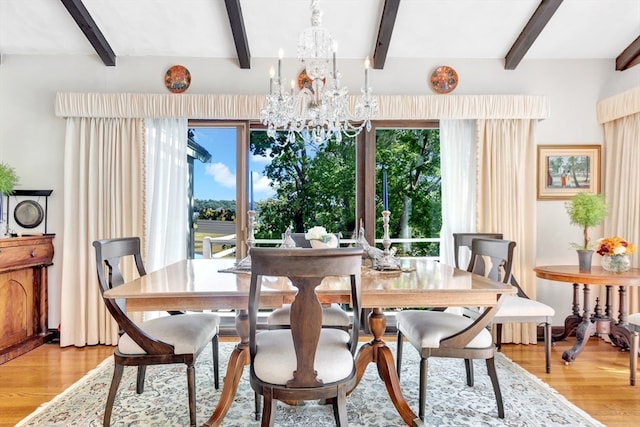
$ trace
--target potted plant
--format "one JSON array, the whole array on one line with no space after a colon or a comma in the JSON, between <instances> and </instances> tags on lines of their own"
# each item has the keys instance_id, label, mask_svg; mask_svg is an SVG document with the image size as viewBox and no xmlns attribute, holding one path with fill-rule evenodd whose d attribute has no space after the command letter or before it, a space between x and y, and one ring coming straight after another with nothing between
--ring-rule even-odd
<instances>
[{"instance_id":1,"label":"potted plant","mask_svg":"<svg viewBox=\"0 0 640 427\"><path fill-rule=\"evenodd\" d=\"M16 185L18 181L18 177L13 168L9 166L4 163L0 163L0 224L3 223L3 206L4 196L12 194ZM1 225L0 226L0 236L4 236L6 230L3 230Z\"/></svg>"},{"instance_id":2,"label":"potted plant","mask_svg":"<svg viewBox=\"0 0 640 427\"><path fill-rule=\"evenodd\" d=\"M603 195L581 192L572 197L565 205L571 224L580 226L583 230L583 240L581 244L572 243L572 245L578 252L580 263L580 271L590 271L591 259L593 252L588 232L589 228L599 225L604 219L609 211Z\"/></svg>"}]
</instances>

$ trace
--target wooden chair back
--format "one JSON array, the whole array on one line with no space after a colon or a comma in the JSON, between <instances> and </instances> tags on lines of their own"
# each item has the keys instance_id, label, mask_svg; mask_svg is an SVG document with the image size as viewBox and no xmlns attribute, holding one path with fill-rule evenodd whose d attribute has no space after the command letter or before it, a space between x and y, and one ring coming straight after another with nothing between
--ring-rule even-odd
<instances>
[{"instance_id":1,"label":"wooden chair back","mask_svg":"<svg viewBox=\"0 0 640 427\"><path fill-rule=\"evenodd\" d=\"M315 353L317 349L322 326L322 307L315 290L327 276L348 276L351 289L351 304L353 308L353 322L351 330L350 351L355 354L360 327L361 271L362 249L356 248L322 249L300 249L258 248L251 248L252 269L249 300L250 347L251 361L257 353L255 338L258 332L257 317L261 292L261 276L273 276L288 277L298 291L291 305L291 330L297 361L297 368L287 386L292 388L321 387L322 383L318 382L314 368Z\"/></svg>"},{"instance_id":2,"label":"wooden chair back","mask_svg":"<svg viewBox=\"0 0 640 427\"><path fill-rule=\"evenodd\" d=\"M503 233L453 233L454 247L454 263L456 268L460 268L464 269L466 267L460 265L460 250L463 248L467 248L470 252L471 250L473 238L478 238L503 239Z\"/></svg>"},{"instance_id":3,"label":"wooden chair back","mask_svg":"<svg viewBox=\"0 0 640 427\"><path fill-rule=\"evenodd\" d=\"M158 340L143 332L127 314L120 301L103 297L105 291L123 284L124 280L122 272L122 265L125 258L129 257L133 258L137 271L140 276L146 275L140 251L140 239L136 237L98 240L93 242L95 250L97 275L101 293L104 302L108 310L123 332L127 334L143 349L150 355L165 354L173 354L173 346Z\"/></svg>"},{"instance_id":4,"label":"wooden chair back","mask_svg":"<svg viewBox=\"0 0 640 427\"><path fill-rule=\"evenodd\" d=\"M516 243L512 241L497 239L492 239L474 238L472 242L471 259L467 271L498 281L505 283L510 283L512 273L513 253Z\"/></svg>"}]
</instances>

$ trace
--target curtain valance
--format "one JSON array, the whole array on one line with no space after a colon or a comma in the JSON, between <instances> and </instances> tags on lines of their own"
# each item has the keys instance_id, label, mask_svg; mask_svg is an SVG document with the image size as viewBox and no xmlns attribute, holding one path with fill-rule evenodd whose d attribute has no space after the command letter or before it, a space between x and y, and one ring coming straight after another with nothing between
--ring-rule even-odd
<instances>
[{"instance_id":1,"label":"curtain valance","mask_svg":"<svg viewBox=\"0 0 640 427\"><path fill-rule=\"evenodd\" d=\"M601 124L634 114L640 113L640 87L638 87L604 99L597 103L597 118L599 123Z\"/></svg>"},{"instance_id":2,"label":"curtain valance","mask_svg":"<svg viewBox=\"0 0 640 427\"><path fill-rule=\"evenodd\" d=\"M196 119L251 120L259 119L265 102L265 95L166 94L118 93L56 93L55 112L58 117L109 117L132 118L183 118ZM385 95L377 97L381 111L376 119L402 119L406 120L445 119L543 119L549 117L549 106L546 96L508 95ZM351 102L355 103L356 97L352 97Z\"/></svg>"}]
</instances>

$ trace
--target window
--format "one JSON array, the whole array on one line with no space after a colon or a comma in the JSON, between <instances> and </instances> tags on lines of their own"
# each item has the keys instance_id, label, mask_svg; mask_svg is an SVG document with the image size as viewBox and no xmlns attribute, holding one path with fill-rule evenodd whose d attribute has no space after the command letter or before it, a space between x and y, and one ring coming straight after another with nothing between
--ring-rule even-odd
<instances>
[{"instance_id":1,"label":"window","mask_svg":"<svg viewBox=\"0 0 640 427\"><path fill-rule=\"evenodd\" d=\"M194 164L194 211L199 215L194 240L197 253L202 253L201 243L204 236L216 237L212 251L236 255L231 248L244 248L237 241L246 241L246 212L252 205L257 212L253 235L258 245L275 245L280 243L284 231L290 226L294 232L303 232L316 225L324 226L329 232L342 232L344 243L355 237L361 225L367 228L369 242L375 239L379 247L383 237L382 215L383 205L383 170L387 171L388 207L390 211L389 232L393 246L401 256L438 256L441 219L439 132L436 122L404 123L389 122L355 138L343 138L341 144L331 140L319 147L299 136L295 142L288 142L283 138L274 144L262 128L251 129L243 141L243 130L214 127L209 121L192 128L195 140L211 153L211 164ZM204 222L213 220L235 224L234 231L209 228L210 224Z\"/></svg>"}]
</instances>

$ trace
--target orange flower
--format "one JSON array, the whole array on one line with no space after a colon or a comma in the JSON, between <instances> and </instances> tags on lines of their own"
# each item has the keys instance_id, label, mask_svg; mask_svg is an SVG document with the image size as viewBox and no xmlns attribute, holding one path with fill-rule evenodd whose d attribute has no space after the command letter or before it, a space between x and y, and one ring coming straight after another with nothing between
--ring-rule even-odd
<instances>
[{"instance_id":1,"label":"orange flower","mask_svg":"<svg viewBox=\"0 0 640 427\"><path fill-rule=\"evenodd\" d=\"M636 246L633 244L628 242L620 237L617 236L613 237L603 238L599 240L598 245L596 252L600 255L607 255L611 256L616 255L622 255L631 254L636 251Z\"/></svg>"}]
</instances>

